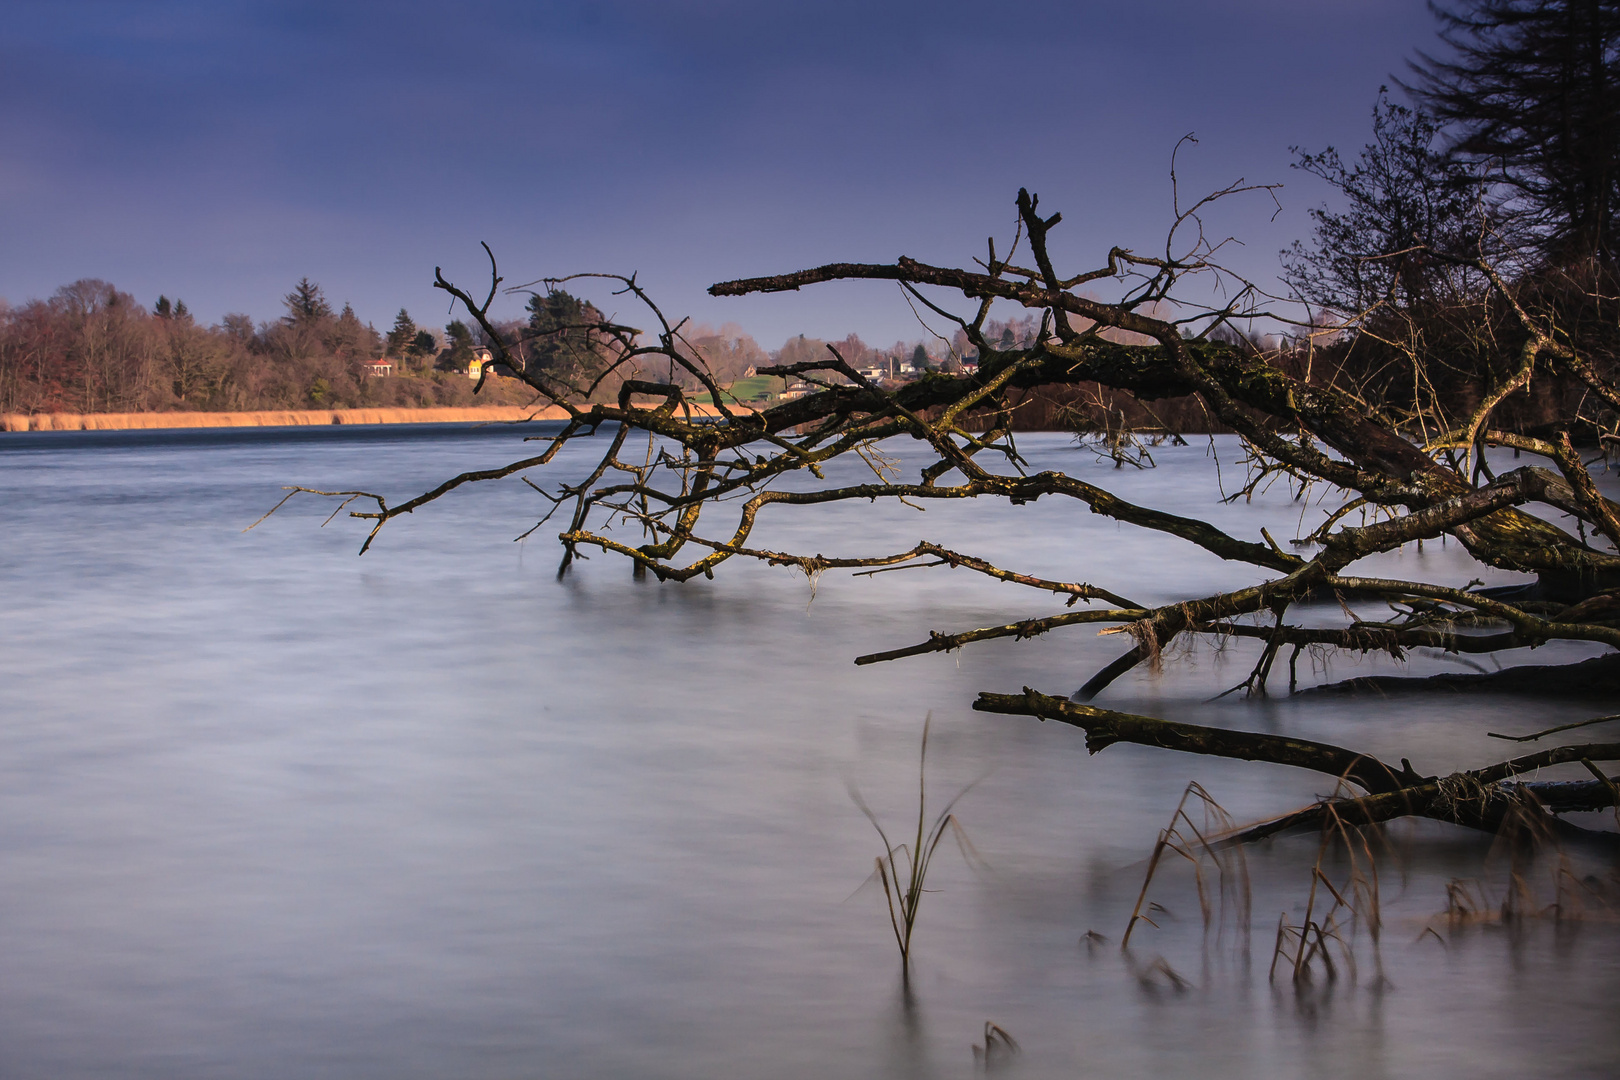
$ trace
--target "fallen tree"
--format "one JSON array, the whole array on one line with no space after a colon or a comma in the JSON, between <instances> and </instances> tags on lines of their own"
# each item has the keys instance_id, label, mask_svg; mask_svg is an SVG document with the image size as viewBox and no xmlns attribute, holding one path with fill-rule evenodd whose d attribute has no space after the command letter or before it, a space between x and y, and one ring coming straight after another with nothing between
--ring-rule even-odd
<instances>
[{"instance_id":1,"label":"fallen tree","mask_svg":"<svg viewBox=\"0 0 1620 1080\"><path fill-rule=\"evenodd\" d=\"M595 378L618 382L617 401L585 405L597 386L564 385L504 349L489 312L503 282L491 253L491 284L481 299L438 274L436 284L460 302L496 345L498 360L568 417L559 433L539 438L539 452L500 468L463 474L397 506L373 492L320 492L375 504L350 514L372 523L362 554L386 524L463 485L540 469L580 438L605 435L607 445L582 481L537 488L561 518L562 573L590 550L615 553L664 583L710 576L732 558L819 571L949 565L1066 598L1073 611L986 627L932 633L926 641L856 659L863 664L962 648L990 638L1026 638L1084 624L1127 634L1132 645L1069 700L1033 692L981 695L977 709L1062 720L1085 728L1092 750L1120 741L1305 767L1333 776L1365 793L1337 803L1341 819L1371 822L1413 813L1486 829L1500 824L1507 801L1540 798L1548 813L1615 805L1616 785L1592 763L1620 760L1620 743L1570 745L1445 778L1334 747L1110 712L1084 704L1181 637L1257 638L1264 646L1243 691L1262 696L1282 649L1328 648L1402 655L1415 647L1490 654L1567 640L1620 650L1620 506L1602 496L1572 436L1598 428L1613 442L1620 399L1606 356L1593 356L1484 255L1424 250L1424 257L1466 266L1512 323L1495 337L1506 375L1482 389L1471 412L1435 431L1432 413L1420 428L1341 379L1299 370L1297 350L1313 347L1303 332L1294 354L1269 353L1222 329L1258 317L1322 333L1265 306L1276 302L1219 267L1198 216L1211 200L1254 189L1230 188L1177 213L1163 251L1147 257L1116 246L1096 269L1059 274L1047 242L1061 215L1043 216L1036 196L1018 192L1016 238L1003 255L993 242L972 268L932 266L904 256L888 264L843 263L712 286L717 297L788 291L836 280L895 281L912 303L960 331L977 352L977 370L894 385L868 378L837 353L759 372L804 381L815 392L754 412L736 405L634 277L586 275L520 285L529 292L592 277L641 304L655 325L649 333L605 318L558 328L559 344L605 357ZM881 556L812 554L753 545L755 523L772 508L873 500L999 499L1014 505L1043 498L1076 500L1097 514L1178 540L1255 571L1247 586L1147 607L1096 584L1042 578L928 541ZM1013 437L1018 392L1091 383L1144 403L1188 397L1243 443L1250 469L1249 493L1274 477L1339 498L1323 526L1286 548L1263 530L1260 541L1234 536L1205 521L1145 507L1060 471L1029 472ZM1480 565L1535 575L1534 585L1504 591L1462 581L1397 580L1354 573L1364 558L1438 537L1455 538ZM1555 429L1528 433L1494 423L1503 404L1553 376L1586 386L1580 412ZM1309 627L1289 614L1314 599L1357 596L1386 598L1400 613L1387 621ZM983 331L995 303L1040 313L1036 339L1008 349ZM1596 778L1567 787L1510 785L1524 771L1560 762L1585 763ZM917 476L901 478L877 448L902 437L927 451ZM869 482L828 484L821 466L853 453L873 467ZM1231 299L1217 306L1187 301L1187 282L1214 279ZM1495 476L1485 455L1498 445L1537 461ZM1254 837L1315 820L1310 809L1244 834ZM1083 290L1104 281L1124 282L1121 298L1103 302ZM683 384L697 383L714 411L703 416ZM1563 515L1564 528L1531 510Z\"/></svg>"}]
</instances>

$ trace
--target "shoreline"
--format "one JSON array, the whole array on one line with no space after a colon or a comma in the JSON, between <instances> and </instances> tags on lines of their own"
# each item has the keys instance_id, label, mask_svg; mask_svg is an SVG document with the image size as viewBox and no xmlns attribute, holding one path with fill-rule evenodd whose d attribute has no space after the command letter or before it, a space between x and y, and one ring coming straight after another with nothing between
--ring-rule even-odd
<instances>
[{"instance_id":1,"label":"shoreline","mask_svg":"<svg viewBox=\"0 0 1620 1080\"><path fill-rule=\"evenodd\" d=\"M560 406L552 405L540 408L511 406L306 410L272 410L237 412L174 412L82 414L0 414L0 432L196 429L216 428L410 424L415 423L475 423L566 420L569 414ZM693 406L699 415L710 415L714 411L709 406Z\"/></svg>"}]
</instances>

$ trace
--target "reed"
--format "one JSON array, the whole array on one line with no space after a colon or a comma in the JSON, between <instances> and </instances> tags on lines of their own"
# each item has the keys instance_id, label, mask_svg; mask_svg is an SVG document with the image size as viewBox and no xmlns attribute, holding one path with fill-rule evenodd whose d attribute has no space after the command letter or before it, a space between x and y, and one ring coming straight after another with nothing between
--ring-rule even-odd
<instances>
[{"instance_id":1,"label":"reed","mask_svg":"<svg viewBox=\"0 0 1620 1080\"><path fill-rule=\"evenodd\" d=\"M1279 966L1286 965L1296 986L1310 982L1318 967L1330 982L1336 980L1342 966L1353 982L1357 977L1355 943L1359 930L1366 929L1376 966L1376 985L1385 985L1381 954L1382 915L1378 872L1371 841L1375 827L1350 825L1338 812L1332 800L1327 801L1318 854L1312 867L1305 913L1299 926L1290 923L1286 911L1280 915L1268 979L1275 980ZM1346 865L1343 877L1336 882L1324 866L1335 849L1344 851ZM1336 950L1340 963L1333 961Z\"/></svg>"},{"instance_id":2,"label":"reed","mask_svg":"<svg viewBox=\"0 0 1620 1080\"><path fill-rule=\"evenodd\" d=\"M854 788L850 788L851 798L877 831L884 845L885 853L875 859L875 873L882 884L892 928L902 962L902 976L908 981L913 939L925 884L934 857L947 832L954 837L963 856L970 866L982 866L983 862L968 839L953 811L955 806L978 782L970 783L948 801L931 820L928 814L926 775L926 759L932 714L925 719L919 758L917 817L914 836L909 843L894 844L875 814Z\"/></svg>"},{"instance_id":3,"label":"reed","mask_svg":"<svg viewBox=\"0 0 1620 1080\"><path fill-rule=\"evenodd\" d=\"M1163 956L1155 956L1145 964L1139 962L1128 952L1124 954L1127 971L1136 979L1142 990L1157 997L1161 989L1168 989L1179 995L1185 993L1193 987L1192 981L1175 970Z\"/></svg>"},{"instance_id":4,"label":"reed","mask_svg":"<svg viewBox=\"0 0 1620 1080\"><path fill-rule=\"evenodd\" d=\"M1150 913L1165 910L1146 898L1164 855L1168 852L1180 856L1192 865L1206 934L1213 922L1220 934L1229 911L1240 935L1248 935L1251 893L1246 861L1241 846L1220 843L1222 838L1237 831L1231 818L1197 781L1188 783L1167 827L1160 832L1151 855L1144 881L1120 945L1125 950L1139 921L1158 928ZM1203 808L1203 824L1194 821L1187 808L1191 799ZM1207 866L1214 866L1218 874L1218 886L1213 895L1205 872ZM1222 917L1216 923L1217 909Z\"/></svg>"},{"instance_id":5,"label":"reed","mask_svg":"<svg viewBox=\"0 0 1620 1080\"><path fill-rule=\"evenodd\" d=\"M974 1059L977 1066L987 1073L997 1071L1012 1063L1012 1059L1019 1054L1021 1049L1017 1041L1003 1027L987 1020L984 1025L983 1046L975 1044L972 1048Z\"/></svg>"},{"instance_id":6,"label":"reed","mask_svg":"<svg viewBox=\"0 0 1620 1080\"><path fill-rule=\"evenodd\" d=\"M1344 971L1353 981L1357 976L1355 944L1362 931L1370 938L1379 984L1384 983L1380 949L1382 925L1378 870L1372 840L1383 833L1375 826L1356 826L1343 819L1331 798L1326 801L1320 842L1312 870L1303 920L1296 927L1284 911L1278 921L1269 976L1274 982L1280 968L1289 972L1296 984L1308 983L1318 971L1332 982ZM1220 935L1230 917L1241 937L1240 951L1246 955L1252 903L1250 880L1238 839L1242 834L1225 811L1196 781L1188 784L1167 826L1159 834L1121 945L1126 950L1139 922L1157 928L1154 913L1166 910L1148 898L1166 853L1178 856L1192 865L1206 936L1213 926ZM1144 988L1155 989L1160 981L1181 992L1190 984L1160 957L1135 973ZM1330 873L1329 858L1342 852L1343 868ZM1201 821L1195 818L1197 807L1202 809ZM1219 878L1210 881L1212 867Z\"/></svg>"},{"instance_id":7,"label":"reed","mask_svg":"<svg viewBox=\"0 0 1620 1080\"><path fill-rule=\"evenodd\" d=\"M1610 866L1608 882L1588 871L1583 873L1569 851L1561 844L1552 819L1529 790L1520 788L1486 859L1486 877L1452 880L1446 886L1446 907L1438 917L1451 935L1472 925L1515 926L1537 918L1560 924L1593 920L1610 921L1620 916L1620 867ZM1445 944L1447 940L1431 922L1418 936L1432 935ZM1499 879L1495 888L1488 881L1489 876Z\"/></svg>"}]
</instances>

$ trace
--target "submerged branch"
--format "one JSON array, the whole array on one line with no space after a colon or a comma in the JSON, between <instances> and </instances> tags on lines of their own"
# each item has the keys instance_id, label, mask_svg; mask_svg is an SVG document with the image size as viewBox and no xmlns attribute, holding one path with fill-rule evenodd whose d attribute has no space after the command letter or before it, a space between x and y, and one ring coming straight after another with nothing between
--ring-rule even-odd
<instances>
[{"instance_id":1,"label":"submerged branch","mask_svg":"<svg viewBox=\"0 0 1620 1080\"><path fill-rule=\"evenodd\" d=\"M1057 720L1085 730L1087 750L1094 754L1119 741L1204 755L1291 765L1355 783L1366 791L1378 793L1402 790L1423 781L1404 760L1399 770L1373 757L1328 744L1271 735L1212 728L1098 708L1039 693L1026 687L1021 695L981 693L972 707L979 711Z\"/></svg>"},{"instance_id":2,"label":"submerged branch","mask_svg":"<svg viewBox=\"0 0 1620 1080\"><path fill-rule=\"evenodd\" d=\"M1398 770L1374 757L1336 746L1267 734L1226 730L1101 709L1025 689L1021 695L981 693L973 708L979 711L1057 720L1085 730L1087 750L1096 753L1119 741L1210 756L1271 763L1307 769L1359 786L1367 794L1348 798L1333 798L1230 835L1225 842L1242 844L1298 828L1323 826L1331 817L1356 825L1374 824L1403 816L1420 816L1496 832L1509 812L1523 805L1521 792L1543 799L1550 813L1600 809L1616 804L1614 783L1600 773L1595 781L1504 784L1511 777L1560 764L1620 760L1620 743L1583 744L1560 747L1445 777L1421 777L1404 758Z\"/></svg>"}]
</instances>

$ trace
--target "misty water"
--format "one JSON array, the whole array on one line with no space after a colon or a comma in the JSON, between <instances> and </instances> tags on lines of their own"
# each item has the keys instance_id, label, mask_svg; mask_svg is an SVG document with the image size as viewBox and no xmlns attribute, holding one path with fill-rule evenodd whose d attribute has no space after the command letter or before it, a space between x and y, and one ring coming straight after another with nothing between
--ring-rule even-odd
<instances>
[{"instance_id":1,"label":"misty water","mask_svg":"<svg viewBox=\"0 0 1620 1080\"><path fill-rule=\"evenodd\" d=\"M1162 907L1125 955L1117 948L1153 843L1191 779L1244 822L1303 806L1333 785L1313 773L1120 745L1090 757L1076 728L970 711L977 690L1071 692L1126 644L1089 628L862 668L852 658L950 631L1062 610L1052 598L943 567L863 577L734 563L686 586L634 580L624 560L598 555L558 582L553 525L516 544L545 504L516 479L470 488L390 526L362 558L363 527L307 496L244 534L289 483L410 495L453 473L522 456L511 428L374 429L5 435L0 457L0 1077L970 1077L987 1020L1019 1042L1009 1075L1033 1077L1599 1077L1620 1070L1620 930L1593 909L1580 918L1452 927L1442 917L1453 878L1501 891L1505 870L1488 839L1436 824L1392 827L1380 866L1381 938L1354 937L1354 967L1304 986L1267 977L1278 914L1302 917L1318 841L1292 836L1250 849L1251 934L1226 917L1205 933L1188 865L1174 859L1150 895ZM1248 580L1250 571L1052 498L1029 505L779 507L755 539L803 552L880 554L929 539L1032 573L1101 584L1143 603L1203 594ZM1267 701L1208 700L1248 674L1253 646L1183 650L1114 684L1100 705L1340 743L1439 774L1512 756L1488 731L1522 733L1611 710L1598 703L1487 695L1289 698L1284 671ZM1205 517L1246 538L1299 536L1323 510L1276 487L1251 503L1218 501L1243 475L1230 442L1157 449L1154 471L1118 470L1056 434L1020 440L1034 468L1060 468L1150 505ZM928 789L932 807L974 783L956 809L983 867L941 846L920 912L908 995L872 861L882 849L851 788L896 835L916 826L918 740L931 713ZM1385 657L1300 658L1301 682L1466 669L1455 658L1415 654L1403 665ZM1453 544L1388 556L1382 570L1463 584L1472 574ZM577 476L600 444L584 440L547 472ZM1593 650L1548 645L1535 662L1579 659ZM1572 851L1575 876L1609 870Z\"/></svg>"}]
</instances>

